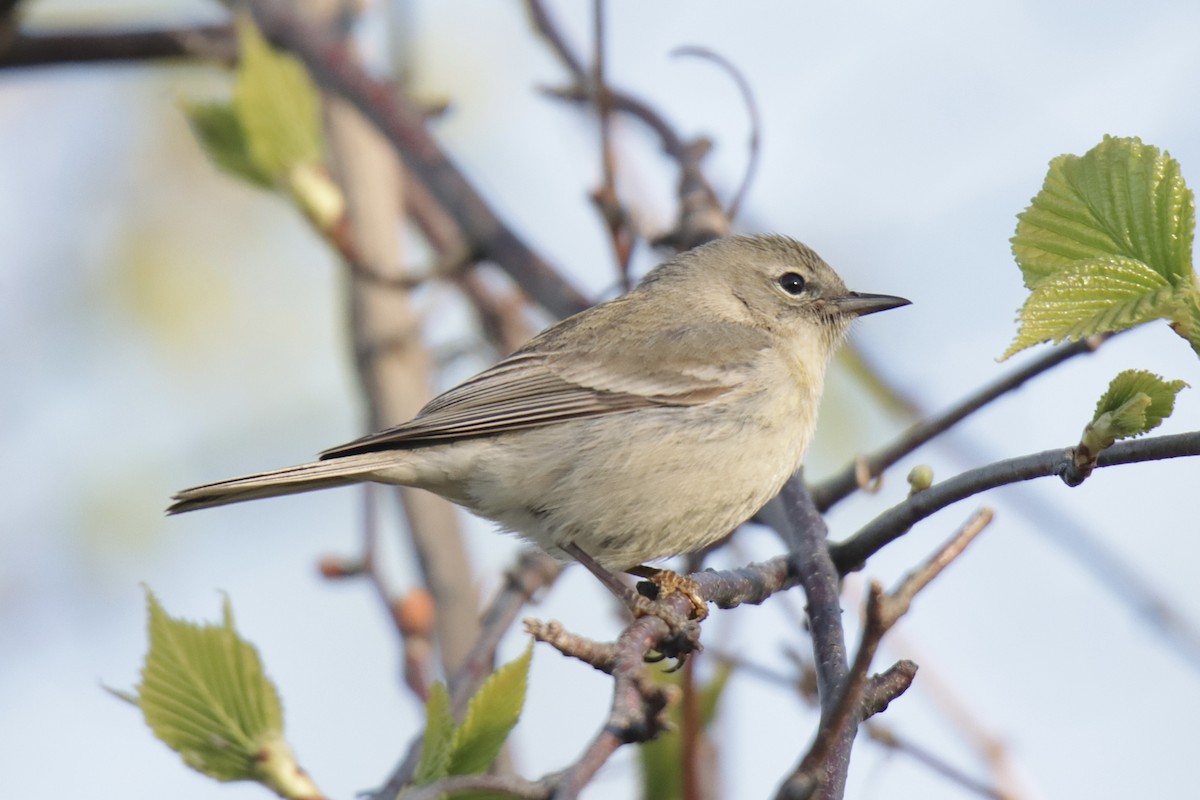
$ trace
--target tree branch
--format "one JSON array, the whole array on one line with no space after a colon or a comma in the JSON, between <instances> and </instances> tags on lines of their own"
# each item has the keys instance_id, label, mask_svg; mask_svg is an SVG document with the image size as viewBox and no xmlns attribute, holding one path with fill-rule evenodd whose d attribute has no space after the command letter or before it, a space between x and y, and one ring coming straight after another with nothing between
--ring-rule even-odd
<instances>
[{"instance_id":1,"label":"tree branch","mask_svg":"<svg viewBox=\"0 0 1200 800\"><path fill-rule=\"evenodd\" d=\"M1003 395L1020 387L1027 381L1076 356L1094 352L1110 336L1098 334L1052 350L1009 375L965 398L959 403L934 417L916 423L896 440L875 453L848 465L840 473L811 488L817 509L825 511L860 487L862 478L861 471L865 466L868 480L878 478L889 467L935 437Z\"/></svg>"},{"instance_id":2,"label":"tree branch","mask_svg":"<svg viewBox=\"0 0 1200 800\"><path fill-rule=\"evenodd\" d=\"M844 744L847 737L852 741L865 715L878 712L909 686L916 671L916 664L901 662L873 680L868 677L868 671L883 637L910 608L912 599L952 562L991 521L992 511L985 509L978 512L933 556L906 577L893 593L885 595L879 582L872 582L868 598L866 621L854 663L829 705L832 710L826 715L827 700L822 693L822 718L814 744L776 795L783 800L798 800L811 797L840 798L844 791L844 779L841 775L842 761L849 758L848 746Z\"/></svg>"},{"instance_id":3,"label":"tree branch","mask_svg":"<svg viewBox=\"0 0 1200 800\"><path fill-rule=\"evenodd\" d=\"M265 36L300 59L320 85L351 103L381 131L405 162L458 223L471 246L482 256L498 264L535 300L556 316L567 316L588 307L591 303L509 228L505 225L425 128L423 114L412 103L386 85L369 77L349 56L345 47L302 19L292 9L292 4L278 0L254 0L250 5Z\"/></svg>"},{"instance_id":4,"label":"tree branch","mask_svg":"<svg viewBox=\"0 0 1200 800\"><path fill-rule=\"evenodd\" d=\"M880 515L848 539L831 547L832 557L841 573L855 570L882 547L906 533L915 523L958 501L992 488L1036 478L1062 474L1069 468L1070 450L1056 449L1005 460L965 472L918 493ZM1105 450L1098 459L1098 468L1139 462L1200 455L1200 432L1186 433L1120 442Z\"/></svg>"},{"instance_id":5,"label":"tree branch","mask_svg":"<svg viewBox=\"0 0 1200 800\"><path fill-rule=\"evenodd\" d=\"M606 87L606 94L611 110L629 114L650 127L658 137L665 153L679 166L678 196L680 200L679 214L674 229L659 238L658 242L682 251L730 233L729 220L701 167L702 160L711 148L706 140L686 141L648 104L622 91ZM570 74L573 84L563 89L549 90L552 96L581 103L591 102L596 92L581 59L573 53L540 0L526 0L526 8L536 31L548 44Z\"/></svg>"},{"instance_id":6,"label":"tree branch","mask_svg":"<svg viewBox=\"0 0 1200 800\"><path fill-rule=\"evenodd\" d=\"M190 27L96 32L92 31L68 31L37 33L22 31L17 33L7 47L0 47L0 69L182 58L198 58L227 64L236 61L238 49L232 26L225 24Z\"/></svg>"}]
</instances>

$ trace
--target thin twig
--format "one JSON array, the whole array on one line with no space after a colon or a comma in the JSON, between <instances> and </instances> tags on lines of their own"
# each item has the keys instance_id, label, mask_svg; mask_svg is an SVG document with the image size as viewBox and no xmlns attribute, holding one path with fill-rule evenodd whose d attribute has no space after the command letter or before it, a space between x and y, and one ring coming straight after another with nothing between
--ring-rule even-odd
<instances>
[{"instance_id":1,"label":"thin twig","mask_svg":"<svg viewBox=\"0 0 1200 800\"><path fill-rule=\"evenodd\" d=\"M485 774L453 776L441 779L425 786L409 789L404 795L405 800L436 800L440 798L449 797L485 795L490 797L501 796L516 798L520 800L547 800L552 797L557 783L556 776L548 776L538 781L531 781L512 775Z\"/></svg>"},{"instance_id":2,"label":"thin twig","mask_svg":"<svg viewBox=\"0 0 1200 800\"><path fill-rule=\"evenodd\" d=\"M1070 450L1056 449L1005 460L967 471L916 494L880 515L848 539L831 547L833 559L842 573L854 570L880 549L906 533L914 524L939 510L968 497L1004 485L1060 474L1070 461ZM1139 462L1200 455L1200 432L1185 433L1119 442L1102 453L1097 464L1099 468Z\"/></svg>"},{"instance_id":3,"label":"thin twig","mask_svg":"<svg viewBox=\"0 0 1200 800\"><path fill-rule=\"evenodd\" d=\"M685 250L730 233L730 223L701 167L701 162L711 147L706 140L686 141L648 104L621 91L610 87L607 92L612 110L631 115L649 126L659 138L664 151L679 167L678 197L680 202L678 218L673 229L659 238L658 243L680 250ZM572 82L567 88L548 91L553 96L581 103L591 102L594 94L581 59L574 54L540 0L526 0L526 7L535 30L548 44L570 74Z\"/></svg>"},{"instance_id":4,"label":"thin twig","mask_svg":"<svg viewBox=\"0 0 1200 800\"><path fill-rule=\"evenodd\" d=\"M871 740L892 751L905 754L925 766L939 776L965 790L989 800L1015 800L1011 796L996 787L984 783L951 764L943 758L915 741L901 736L879 722L871 721L863 726L865 733Z\"/></svg>"},{"instance_id":5,"label":"thin twig","mask_svg":"<svg viewBox=\"0 0 1200 800\"><path fill-rule=\"evenodd\" d=\"M1109 336L1098 335L1056 348L1005 377L969 396L945 411L929 419L916 423L895 441L861 460L870 478L877 478L889 467L935 437L1003 395L1020 387L1029 380L1076 356L1094 352ZM861 486L857 460L834 476L813 487L812 492L818 509L823 513Z\"/></svg>"},{"instance_id":6,"label":"thin twig","mask_svg":"<svg viewBox=\"0 0 1200 800\"><path fill-rule=\"evenodd\" d=\"M756 175L761 152L761 117L752 88L743 74L733 63L723 56L707 48L696 46L686 46L676 49L672 54L676 56L692 56L713 62L733 79L746 107L750 125L747 161L741 182L727 206L725 213L731 225L735 221Z\"/></svg>"},{"instance_id":7,"label":"thin twig","mask_svg":"<svg viewBox=\"0 0 1200 800\"><path fill-rule=\"evenodd\" d=\"M825 703L822 699L822 718L814 743L779 792L778 797L793 800L811 797L840 798L845 785L837 782L841 759L849 756L840 749L847 736L852 739L865 713L875 713L908 687L915 672L915 664L903 661L886 674L871 681L868 671L884 635L910 609L912 598L948 566L992 520L991 510L983 509L975 514L941 549L917 569L907 575L891 594L885 594L879 582L871 582L868 598L866 621L853 665L843 683L838 689L829 714L824 713Z\"/></svg>"},{"instance_id":8,"label":"thin twig","mask_svg":"<svg viewBox=\"0 0 1200 800\"><path fill-rule=\"evenodd\" d=\"M274 0L253 0L251 5L264 36L302 60L317 83L351 103L380 130L412 170L457 221L474 249L482 256L500 265L533 299L558 316L567 316L591 305L588 301L504 223L425 129L423 113L413 103L370 76L349 57L346 48L298 16L291 3Z\"/></svg>"},{"instance_id":9,"label":"thin twig","mask_svg":"<svg viewBox=\"0 0 1200 800\"><path fill-rule=\"evenodd\" d=\"M483 614L478 637L455 674L448 681L452 710L460 719L470 699L493 669L496 650L502 637L535 593L553 583L561 570L561 565L547 555L532 551L526 551L519 557L517 565L506 573L505 582ZM402 789L410 783L420 760L422 737L418 736L412 742L408 751L381 788L368 795L371 800L394 800Z\"/></svg>"},{"instance_id":10,"label":"thin twig","mask_svg":"<svg viewBox=\"0 0 1200 800\"><path fill-rule=\"evenodd\" d=\"M561 780L554 794L555 800L570 800L578 795L608 759L622 744L647 741L663 730L666 724L666 708L678 697L678 689L671 685L658 685L646 675L645 657L653 650L658 650L672 633L663 619L647 615L631 623L616 641L613 665L614 688L612 706L605 724L575 763L562 773ZM685 604L690 601L675 595L675 600Z\"/></svg>"},{"instance_id":11,"label":"thin twig","mask_svg":"<svg viewBox=\"0 0 1200 800\"><path fill-rule=\"evenodd\" d=\"M591 83L598 118L602 175L602 184L592 195L593 201L600 210L606 224L623 289L627 293L633 286L630 265L633 249L633 237L628 214L620 202L616 189L616 171L611 129L612 125L612 102L606 79L606 46L604 0L593 0L594 49Z\"/></svg>"},{"instance_id":12,"label":"thin twig","mask_svg":"<svg viewBox=\"0 0 1200 800\"><path fill-rule=\"evenodd\" d=\"M227 24L176 28L163 28L138 30L29 32L19 31L6 47L0 47L0 69L185 58L200 59L226 64L233 63L237 58L238 46L232 26Z\"/></svg>"}]
</instances>

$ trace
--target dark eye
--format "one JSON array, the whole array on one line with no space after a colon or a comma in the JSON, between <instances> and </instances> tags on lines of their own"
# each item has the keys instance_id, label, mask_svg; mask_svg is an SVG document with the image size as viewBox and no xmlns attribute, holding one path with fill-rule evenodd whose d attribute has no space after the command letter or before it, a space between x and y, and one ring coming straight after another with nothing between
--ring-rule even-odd
<instances>
[{"instance_id":1,"label":"dark eye","mask_svg":"<svg viewBox=\"0 0 1200 800\"><path fill-rule=\"evenodd\" d=\"M784 291L791 295L796 296L802 294L805 288L806 284L805 278L796 272L787 272L778 278L778 283Z\"/></svg>"}]
</instances>

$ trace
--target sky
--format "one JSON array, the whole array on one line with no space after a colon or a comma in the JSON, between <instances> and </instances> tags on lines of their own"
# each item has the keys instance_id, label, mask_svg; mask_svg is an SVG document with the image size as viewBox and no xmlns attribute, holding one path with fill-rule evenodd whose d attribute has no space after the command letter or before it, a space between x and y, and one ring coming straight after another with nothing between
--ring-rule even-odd
<instances>
[{"instance_id":1,"label":"sky","mask_svg":"<svg viewBox=\"0 0 1200 800\"><path fill-rule=\"evenodd\" d=\"M346 489L166 519L161 512L174 489L298 461L362 433L336 261L286 202L218 175L194 144L178 103L225 96L229 78L216 67L135 64L0 72L0 237L9 252L0 269L0 711L0 775L15 796L264 797L256 785L219 786L182 766L130 709L101 689L134 685L145 646L143 586L154 590L172 614L215 621L225 595L284 697L289 737L306 768L331 797L349 797L383 778L421 725L420 709L398 680L399 655L386 618L366 584L323 582L314 565L323 554L355 552L361 499ZM750 124L734 84L710 63L671 55L681 45L705 46L737 65L753 89L762 118L761 163L743 212L742 229L788 233L815 248L857 290L906 295L914 306L861 321L852 338L885 379L928 411L944 407L1042 351L999 364L1025 293L1007 241L1053 156L1090 150L1105 134L1138 136L1177 157L1190 186L1200 185L1199 6L1188 2L745 2L662 2L608 4L610 80L647 98L686 134L711 136L710 175L727 197L745 170ZM865 577L892 585L985 502L997 521L923 596L881 652L876 669L905 656L921 664L916 684L879 719L985 781L992 779L965 731L977 728L1001 743L1022 798L1176 796L1193 783L1200 672L1059 543L1078 531L1101 542L1195 627L1199 618L1196 486L1200 462L1181 460L1101 470L1076 490L1050 480L994 492L939 513L881 554L847 586L846 619L853 620ZM448 0L412 4L404 37L418 97L452 103L432 130L497 210L590 297L609 297L617 284L604 231L586 196L600 176L594 120L537 92L563 77L514 2ZM907 469L926 462L940 479L993 460L1073 444L1111 377L1133 366L1189 382L1161 433L1200 429L1200 363L1183 340L1159 323L1125 335L1008 396L891 470L879 495L854 497L829 514L831 537L842 538L905 496ZM767 796L807 746L816 717L791 690L744 675L734 679L718 722L726 797ZM535 653L528 710L516 732L517 768L535 777L575 759L606 714L608 680L541 647ZM836 364L807 468L818 478L900 432L906 420L878 410ZM804 604L795 591L762 606L712 614L704 641L776 666L808 643L787 612ZM625 120L616 125L620 187L648 232L670 224L673 175L644 131ZM42 0L29 11L37 25L191 24L220 18L216 4ZM847 796L953 798L969 795L911 760L859 742ZM597 639L614 636L618 626L593 579L572 569L531 613ZM466 308L450 289L430 287L418 299L438 354L472 344ZM491 593L518 545L480 522L467 531L481 592ZM635 766L628 748L605 768L588 797L626 796ZM591 42L586 4L550 3L578 47ZM745 530L737 558L768 558L780 548L770 533ZM446 360L447 384L489 363L484 353ZM380 55L379 3L370 4L362 38L370 54ZM406 586L416 574L398 553L394 581ZM501 650L513 658L525 645L514 632ZM635 267L648 270L658 256L643 247Z\"/></svg>"}]
</instances>

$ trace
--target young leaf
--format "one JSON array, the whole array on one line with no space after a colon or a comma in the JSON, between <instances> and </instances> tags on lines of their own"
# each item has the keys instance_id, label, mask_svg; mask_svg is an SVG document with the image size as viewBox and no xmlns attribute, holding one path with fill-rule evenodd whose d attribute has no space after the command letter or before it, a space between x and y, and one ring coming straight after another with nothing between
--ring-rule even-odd
<instances>
[{"instance_id":1,"label":"young leaf","mask_svg":"<svg viewBox=\"0 0 1200 800\"><path fill-rule=\"evenodd\" d=\"M272 188L273 177L261 171L252 158L240 123L232 106L227 103L183 103L183 110L204 151L218 168L263 188Z\"/></svg>"},{"instance_id":2,"label":"young leaf","mask_svg":"<svg viewBox=\"0 0 1200 800\"><path fill-rule=\"evenodd\" d=\"M150 648L145 660L136 700L155 735L179 753L187 765L220 781L256 780L288 798L318 798L320 793L296 763L282 735L282 711L276 689L264 673L256 648L237 634L227 599L222 625L198 625L169 617L153 594L147 591Z\"/></svg>"},{"instance_id":3,"label":"young leaf","mask_svg":"<svg viewBox=\"0 0 1200 800\"><path fill-rule=\"evenodd\" d=\"M445 685L439 682L432 685L426 705L427 724L424 736L421 759L412 779L416 785L425 785L448 775L451 756L453 751L456 728L450 709L450 699Z\"/></svg>"},{"instance_id":4,"label":"young leaf","mask_svg":"<svg viewBox=\"0 0 1200 800\"><path fill-rule=\"evenodd\" d=\"M503 666L487 679L470 702L464 722L457 733L448 771L451 776L483 773L496 758L506 738L519 719L524 703L532 651L532 641L524 653L516 659Z\"/></svg>"},{"instance_id":5,"label":"young leaf","mask_svg":"<svg viewBox=\"0 0 1200 800\"><path fill-rule=\"evenodd\" d=\"M1140 261L1175 286L1190 280L1195 214L1193 194L1184 183L1178 163L1167 154L1134 138L1108 137L1082 157L1067 154L1053 160L1041 191L1021 215L1011 246L1028 288L1033 289L1050 277L1082 260L1126 259Z\"/></svg>"},{"instance_id":6,"label":"young leaf","mask_svg":"<svg viewBox=\"0 0 1200 800\"><path fill-rule=\"evenodd\" d=\"M1033 289L1019 313L1020 328L1016 338L1000 360L1006 359L1020 350L1045 341L1075 340L1096 333L1123 330L1157 318L1179 314L1181 305L1177 292L1162 275L1140 261L1118 257L1079 262L1044 279Z\"/></svg>"},{"instance_id":7,"label":"young leaf","mask_svg":"<svg viewBox=\"0 0 1200 800\"><path fill-rule=\"evenodd\" d=\"M246 149L256 168L276 181L283 181L291 170L298 165L319 162L323 151L318 95L302 64L294 58L272 49L261 35L248 15L242 14L236 20L241 53L232 105L245 137Z\"/></svg>"},{"instance_id":8,"label":"young leaf","mask_svg":"<svg viewBox=\"0 0 1200 800\"><path fill-rule=\"evenodd\" d=\"M1101 420L1105 420L1106 435L1111 435L1113 440L1141 435L1159 426L1173 411L1176 394L1187 385L1183 380L1166 381L1159 376L1147 371L1127 370L1115 377L1097 405L1093 418L1092 426L1098 426Z\"/></svg>"},{"instance_id":9,"label":"young leaf","mask_svg":"<svg viewBox=\"0 0 1200 800\"><path fill-rule=\"evenodd\" d=\"M1196 354L1200 357L1200 286L1194 282L1191 291L1187 292L1183 301L1184 308L1183 313L1177 316L1172 326L1177 333L1188 341Z\"/></svg>"}]
</instances>

